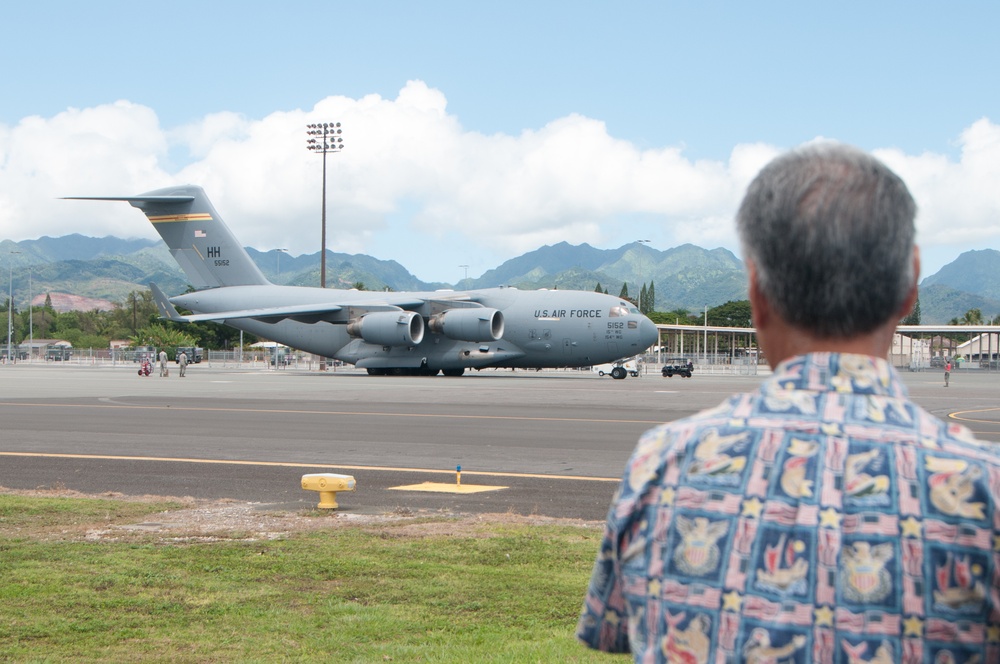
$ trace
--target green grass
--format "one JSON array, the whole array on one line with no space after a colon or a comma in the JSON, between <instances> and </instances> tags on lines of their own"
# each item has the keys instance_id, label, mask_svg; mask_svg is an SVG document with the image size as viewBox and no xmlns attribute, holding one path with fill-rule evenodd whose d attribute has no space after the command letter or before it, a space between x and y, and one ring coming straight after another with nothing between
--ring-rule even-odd
<instances>
[{"instance_id":1,"label":"green grass","mask_svg":"<svg viewBox=\"0 0 1000 664\"><path fill-rule=\"evenodd\" d=\"M128 542L82 541L51 536L70 526L133 522L165 506L89 499L29 499L0 495L0 661L151 661L199 662L236 661L438 662L607 662L621 659L588 651L572 637L600 533L585 528L481 524L451 535L413 535L396 526L334 528L289 536L283 540L171 544L156 538Z\"/></svg>"}]
</instances>

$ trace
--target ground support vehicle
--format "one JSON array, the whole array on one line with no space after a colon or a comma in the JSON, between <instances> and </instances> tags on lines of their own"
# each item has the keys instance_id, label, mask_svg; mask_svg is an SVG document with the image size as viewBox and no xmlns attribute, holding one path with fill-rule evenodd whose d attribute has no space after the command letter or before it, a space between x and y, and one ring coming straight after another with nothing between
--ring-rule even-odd
<instances>
[{"instance_id":1,"label":"ground support vehicle","mask_svg":"<svg viewBox=\"0 0 1000 664\"><path fill-rule=\"evenodd\" d=\"M640 374L637 360L634 358L624 358L611 363L594 365L591 370L601 376L610 375L615 379L623 379L630 375L638 378Z\"/></svg>"},{"instance_id":2,"label":"ground support vehicle","mask_svg":"<svg viewBox=\"0 0 1000 664\"><path fill-rule=\"evenodd\" d=\"M662 376L669 378L676 374L689 379L693 373L693 365L688 359L680 358L672 358L666 360L661 370Z\"/></svg>"}]
</instances>

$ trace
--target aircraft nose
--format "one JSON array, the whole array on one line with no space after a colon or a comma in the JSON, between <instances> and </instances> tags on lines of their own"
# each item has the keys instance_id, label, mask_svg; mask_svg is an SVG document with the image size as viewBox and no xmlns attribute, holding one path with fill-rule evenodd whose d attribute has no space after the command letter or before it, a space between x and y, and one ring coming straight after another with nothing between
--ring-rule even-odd
<instances>
[{"instance_id":1,"label":"aircraft nose","mask_svg":"<svg viewBox=\"0 0 1000 664\"><path fill-rule=\"evenodd\" d=\"M659 335L656 326L651 320L644 316L640 321L639 330L640 346L644 349L654 345L659 341Z\"/></svg>"}]
</instances>

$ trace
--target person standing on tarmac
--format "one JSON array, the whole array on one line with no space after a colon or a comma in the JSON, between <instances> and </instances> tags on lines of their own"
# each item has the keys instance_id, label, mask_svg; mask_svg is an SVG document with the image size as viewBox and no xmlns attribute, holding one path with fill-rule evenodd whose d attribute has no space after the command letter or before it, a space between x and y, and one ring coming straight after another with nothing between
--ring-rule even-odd
<instances>
[{"instance_id":1,"label":"person standing on tarmac","mask_svg":"<svg viewBox=\"0 0 1000 664\"><path fill-rule=\"evenodd\" d=\"M164 377L168 375L167 360L168 362L167 354L164 349L159 352L160 377Z\"/></svg>"},{"instance_id":2,"label":"person standing on tarmac","mask_svg":"<svg viewBox=\"0 0 1000 664\"><path fill-rule=\"evenodd\" d=\"M178 357L179 371L179 377L185 377L186 371L186 367L188 363L188 359L185 351L181 351Z\"/></svg>"}]
</instances>

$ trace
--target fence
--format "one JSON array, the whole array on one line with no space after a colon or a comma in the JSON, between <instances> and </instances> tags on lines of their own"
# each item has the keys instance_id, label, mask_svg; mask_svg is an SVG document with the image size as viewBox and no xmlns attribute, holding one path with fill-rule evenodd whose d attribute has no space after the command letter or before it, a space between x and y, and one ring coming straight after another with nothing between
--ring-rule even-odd
<instances>
[{"instance_id":1,"label":"fence","mask_svg":"<svg viewBox=\"0 0 1000 664\"><path fill-rule=\"evenodd\" d=\"M92 349L68 348L58 353L39 354L32 357L26 353L12 352L15 362L29 364L41 364L74 366L89 366L132 367L146 360L155 363L157 359L156 352L146 349ZM210 367L260 369L274 369L275 365L272 354L268 351L246 349L242 352L237 349L224 351L204 351L202 363ZM278 355L277 369L294 369L309 370L318 369L320 362L319 357L306 353L291 351ZM335 371L346 367L341 362L327 359L326 363L329 370ZM5 346L2 360L6 362L6 348Z\"/></svg>"}]
</instances>

